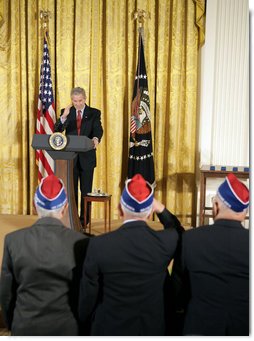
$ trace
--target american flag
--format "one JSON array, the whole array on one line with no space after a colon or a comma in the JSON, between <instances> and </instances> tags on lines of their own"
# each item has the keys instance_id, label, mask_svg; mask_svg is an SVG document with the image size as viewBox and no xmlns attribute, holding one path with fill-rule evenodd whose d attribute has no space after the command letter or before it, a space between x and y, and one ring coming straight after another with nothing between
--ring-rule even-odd
<instances>
[{"instance_id":1,"label":"american flag","mask_svg":"<svg viewBox=\"0 0 254 341\"><path fill-rule=\"evenodd\" d=\"M52 134L54 131L54 125L56 121L56 117L55 113L54 102L53 90L51 76L51 70L49 52L48 46L47 31L44 36L43 52L43 56L41 65L40 76L40 86L38 100L37 122L36 125L36 134ZM54 163L53 159L49 156L47 152L43 150L36 150L36 162L38 166L38 179L39 181L46 176L54 173Z\"/></svg>"},{"instance_id":2,"label":"american flag","mask_svg":"<svg viewBox=\"0 0 254 341\"><path fill-rule=\"evenodd\" d=\"M133 116L131 116L130 123L130 132L133 134L136 132L137 128L135 120Z\"/></svg>"}]
</instances>

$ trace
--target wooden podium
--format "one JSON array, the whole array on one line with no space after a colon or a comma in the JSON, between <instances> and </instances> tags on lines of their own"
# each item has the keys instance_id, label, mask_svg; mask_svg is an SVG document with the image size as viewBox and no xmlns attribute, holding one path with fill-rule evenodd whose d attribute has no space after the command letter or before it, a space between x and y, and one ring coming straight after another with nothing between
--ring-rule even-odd
<instances>
[{"instance_id":1,"label":"wooden podium","mask_svg":"<svg viewBox=\"0 0 254 341\"><path fill-rule=\"evenodd\" d=\"M62 150L55 150L51 147L49 143L49 139L51 135L43 134L34 134L32 142L32 147L37 150L45 150L55 161L54 171L55 175L63 180L67 192L68 202L69 203L68 212L63 221L66 226L72 229L77 231L81 231L83 227L81 225L79 218L76 204L75 199L74 184L73 179L73 161L76 156L78 152L85 152L90 150L94 148L92 140L85 136L79 136L71 135L67 136L67 143L66 147Z\"/></svg>"}]
</instances>

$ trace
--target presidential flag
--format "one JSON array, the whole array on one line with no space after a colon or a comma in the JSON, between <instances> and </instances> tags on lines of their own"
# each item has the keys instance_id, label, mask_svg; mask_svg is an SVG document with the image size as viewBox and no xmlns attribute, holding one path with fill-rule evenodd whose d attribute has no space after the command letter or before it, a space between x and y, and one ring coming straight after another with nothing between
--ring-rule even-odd
<instances>
[{"instance_id":1,"label":"presidential flag","mask_svg":"<svg viewBox=\"0 0 254 341\"><path fill-rule=\"evenodd\" d=\"M38 100L37 122L36 125L36 134L52 134L54 131L54 126L56 119L54 104L53 87L52 88L51 71L50 60L48 44L48 32L46 31L44 35L43 54L40 73L40 84ZM39 181L46 176L54 173L54 162L47 152L43 150L36 150L36 162L38 166L38 179Z\"/></svg>"},{"instance_id":2,"label":"presidential flag","mask_svg":"<svg viewBox=\"0 0 254 341\"><path fill-rule=\"evenodd\" d=\"M128 178L132 178L135 174L139 173L151 184L155 185L155 179L154 164L152 143L151 124L150 101L148 89L148 84L144 53L144 47L142 33L143 35L142 27L139 30L139 36L138 59L134 87L131 109L130 128L129 150L128 167Z\"/></svg>"}]
</instances>

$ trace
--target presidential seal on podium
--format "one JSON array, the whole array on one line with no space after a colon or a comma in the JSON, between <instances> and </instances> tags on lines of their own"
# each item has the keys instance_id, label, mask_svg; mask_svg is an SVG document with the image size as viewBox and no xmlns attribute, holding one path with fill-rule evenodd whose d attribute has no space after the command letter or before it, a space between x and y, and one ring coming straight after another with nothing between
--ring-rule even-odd
<instances>
[{"instance_id":1,"label":"presidential seal on podium","mask_svg":"<svg viewBox=\"0 0 254 341\"><path fill-rule=\"evenodd\" d=\"M49 143L52 148L52 149L57 150L61 150L65 148L67 144L67 137L63 134L59 132L56 132L52 134L49 139Z\"/></svg>"}]
</instances>

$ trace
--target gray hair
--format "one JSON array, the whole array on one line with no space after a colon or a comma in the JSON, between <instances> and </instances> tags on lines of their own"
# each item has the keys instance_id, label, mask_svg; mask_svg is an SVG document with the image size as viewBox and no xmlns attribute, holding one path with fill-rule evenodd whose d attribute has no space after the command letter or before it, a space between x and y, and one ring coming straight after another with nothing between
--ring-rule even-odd
<instances>
[{"instance_id":1,"label":"gray hair","mask_svg":"<svg viewBox=\"0 0 254 341\"><path fill-rule=\"evenodd\" d=\"M61 206L61 207L54 210L47 210L41 207L35 203L35 206L38 216L43 217L52 217L60 219L59 218L61 211L62 213L63 206Z\"/></svg>"},{"instance_id":2,"label":"gray hair","mask_svg":"<svg viewBox=\"0 0 254 341\"><path fill-rule=\"evenodd\" d=\"M128 210L125 206L121 204L122 209L125 215L129 217L142 219L145 219L149 217L152 211L152 205L151 207L148 211L142 212L135 212Z\"/></svg>"},{"instance_id":3,"label":"gray hair","mask_svg":"<svg viewBox=\"0 0 254 341\"><path fill-rule=\"evenodd\" d=\"M78 87L76 87L72 89L71 92L71 97L74 95L83 95L83 96L86 100L86 93L84 89L85 88Z\"/></svg>"}]
</instances>

